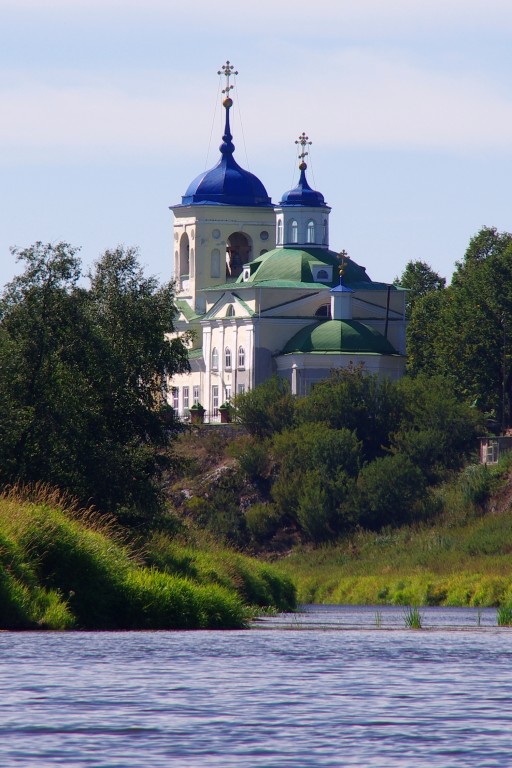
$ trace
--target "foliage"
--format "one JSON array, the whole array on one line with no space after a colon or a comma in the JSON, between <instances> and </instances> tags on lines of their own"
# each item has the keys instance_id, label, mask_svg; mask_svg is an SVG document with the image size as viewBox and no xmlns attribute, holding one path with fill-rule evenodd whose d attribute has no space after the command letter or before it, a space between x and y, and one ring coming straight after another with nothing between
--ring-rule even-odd
<instances>
[{"instance_id":1,"label":"foliage","mask_svg":"<svg viewBox=\"0 0 512 768\"><path fill-rule=\"evenodd\" d=\"M258 543L269 541L273 537L282 521L282 517L276 506L267 502L265 503L257 503L250 506L246 512L245 518L247 529L252 540Z\"/></svg>"},{"instance_id":2,"label":"foliage","mask_svg":"<svg viewBox=\"0 0 512 768\"><path fill-rule=\"evenodd\" d=\"M196 526L207 528L212 533L221 541L227 544L240 546L246 543L247 534L244 517L240 507L240 496L243 486L243 478L240 473L231 469L213 473L205 479L203 492L191 498L185 502L185 511Z\"/></svg>"},{"instance_id":3,"label":"foliage","mask_svg":"<svg viewBox=\"0 0 512 768\"><path fill-rule=\"evenodd\" d=\"M289 579L280 575L272 566L258 563L246 557L217 549L215 553L189 550L178 546L162 533L156 534L138 552L130 547L114 522L91 510L81 510L42 489L31 500L14 493L0 497L0 627L9 629L22 628L156 629L171 628L227 628L243 626L249 614L247 603L291 609L295 603L294 589Z\"/></svg>"},{"instance_id":4,"label":"foliage","mask_svg":"<svg viewBox=\"0 0 512 768\"><path fill-rule=\"evenodd\" d=\"M185 576L200 584L215 583L226 589L236 591L246 603L263 607L275 606L281 610L289 610L295 607L296 599L294 587L290 579L282 575L275 567L258 561L236 552L221 548L212 541L206 541L203 545L193 548L181 546L167 536L159 533L151 536L144 548L144 556L146 564L172 574Z\"/></svg>"},{"instance_id":5,"label":"foliage","mask_svg":"<svg viewBox=\"0 0 512 768\"><path fill-rule=\"evenodd\" d=\"M181 342L165 340L164 333L172 330L175 313L172 286L159 287L153 278L143 278L134 249L108 250L95 266L89 290L79 287L80 267L76 249L67 244L45 245L39 242L24 250L13 249L27 269L5 287L0 303L0 482L45 482L66 490L84 503L92 502L105 511L115 511L126 519L158 512L159 495L155 480L163 464L160 449L167 444L174 427L160 417L158 409L166 374L187 369L186 352Z\"/></svg>"},{"instance_id":6,"label":"foliage","mask_svg":"<svg viewBox=\"0 0 512 768\"><path fill-rule=\"evenodd\" d=\"M346 429L354 432L361 443L365 460L371 460L382 453L389 446L390 436L397 422L401 409L400 395L395 385L388 379L379 380L377 376L366 373L361 367L344 369L335 369L329 379L316 385L308 396L297 402L297 422L304 423L323 421L332 429Z\"/></svg>"},{"instance_id":7,"label":"foliage","mask_svg":"<svg viewBox=\"0 0 512 768\"><path fill-rule=\"evenodd\" d=\"M512 626L512 605L506 605L498 607L497 612L497 626L505 626L509 627Z\"/></svg>"},{"instance_id":8,"label":"foliage","mask_svg":"<svg viewBox=\"0 0 512 768\"><path fill-rule=\"evenodd\" d=\"M237 420L245 427L250 434L261 438L268 437L291 426L294 420L295 404L288 382L278 376L274 376L253 389L236 396L234 400L234 406Z\"/></svg>"},{"instance_id":9,"label":"foliage","mask_svg":"<svg viewBox=\"0 0 512 768\"><path fill-rule=\"evenodd\" d=\"M407 289L408 293L406 301L406 316L410 318L412 309L418 299L432 292L442 290L446 284L446 280L433 270L431 266L425 262L418 260L414 261L410 260L407 264L401 276L394 279L393 284Z\"/></svg>"},{"instance_id":10,"label":"foliage","mask_svg":"<svg viewBox=\"0 0 512 768\"><path fill-rule=\"evenodd\" d=\"M430 377L421 375L414 378L406 376L395 385L400 392L403 409L398 427L392 438L392 450L407 455L416 466L420 468L430 483L440 479L447 469L458 469L475 449L477 435L481 427L481 415L466 403L457 400L448 382L440 377Z\"/></svg>"},{"instance_id":11,"label":"foliage","mask_svg":"<svg viewBox=\"0 0 512 768\"><path fill-rule=\"evenodd\" d=\"M510 420L512 389L511 343L512 313L512 233L499 233L495 228L484 227L471 240L463 260L458 263L451 285L446 289L427 294L415 301L408 333L408 346L410 357L410 370L414 373L421 371L442 376L450 381L456 394L488 413L497 414L503 425Z\"/></svg>"},{"instance_id":12,"label":"foliage","mask_svg":"<svg viewBox=\"0 0 512 768\"><path fill-rule=\"evenodd\" d=\"M418 605L448 605L489 606L512 605L512 587L510 561L512 546L512 529L509 511L510 481L510 462L501 461L498 466L486 469L493 495L478 502L467 491L467 470L454 476L433 492L439 506L435 518L422 523L417 520L399 527L385 527L378 532L359 530L345 534L338 541L314 550L300 548L281 561L280 567L296 581L300 602ZM481 467L471 467L470 475L480 474Z\"/></svg>"},{"instance_id":13,"label":"foliage","mask_svg":"<svg viewBox=\"0 0 512 768\"><path fill-rule=\"evenodd\" d=\"M405 627L411 629L422 629L422 617L418 607L416 606L410 606L405 609L403 614Z\"/></svg>"},{"instance_id":14,"label":"foliage","mask_svg":"<svg viewBox=\"0 0 512 768\"><path fill-rule=\"evenodd\" d=\"M272 489L272 496L280 514L297 523L305 535L315 542L331 537L344 527L338 511L351 486L351 481L357 474L361 461L361 445L354 433L346 429L332 429L324 423L305 423L294 429L288 430L274 437L272 449L280 471Z\"/></svg>"},{"instance_id":15,"label":"foliage","mask_svg":"<svg viewBox=\"0 0 512 768\"><path fill-rule=\"evenodd\" d=\"M241 470L253 481L260 481L268 476L270 469L269 441L250 436L247 438L243 438L233 443L228 449L229 454L237 459Z\"/></svg>"},{"instance_id":16,"label":"foliage","mask_svg":"<svg viewBox=\"0 0 512 768\"><path fill-rule=\"evenodd\" d=\"M349 502L357 509L357 518L363 527L374 530L391 525L399 525L422 517L424 508L422 503L426 494L425 479L420 469L404 454L399 453L376 459L363 467L358 477L355 492Z\"/></svg>"}]
</instances>

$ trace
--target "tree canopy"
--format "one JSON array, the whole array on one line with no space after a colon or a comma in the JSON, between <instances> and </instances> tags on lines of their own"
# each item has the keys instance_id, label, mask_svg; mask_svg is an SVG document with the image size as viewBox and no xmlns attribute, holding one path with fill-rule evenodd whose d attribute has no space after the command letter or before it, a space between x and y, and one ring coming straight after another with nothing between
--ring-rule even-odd
<instances>
[{"instance_id":1,"label":"tree canopy","mask_svg":"<svg viewBox=\"0 0 512 768\"><path fill-rule=\"evenodd\" d=\"M502 424L510 423L512 388L511 344L512 332L512 233L500 233L494 228L484 227L472 238L462 261L458 262L451 284L448 288L419 297L413 306L408 336L409 369L412 373L425 372L442 376L449 380L457 394L490 414L495 414Z\"/></svg>"},{"instance_id":2,"label":"tree canopy","mask_svg":"<svg viewBox=\"0 0 512 768\"><path fill-rule=\"evenodd\" d=\"M446 279L433 270L431 266L425 262L418 260L414 261L410 260L407 264L401 276L394 279L393 283L408 290L406 302L406 314L409 318L413 308L417 300L432 292L442 290L446 285Z\"/></svg>"},{"instance_id":3,"label":"tree canopy","mask_svg":"<svg viewBox=\"0 0 512 768\"><path fill-rule=\"evenodd\" d=\"M26 270L5 287L0 302L0 483L46 483L67 491L83 503L92 503L102 510L126 516L154 513L158 507L158 490L154 481L162 464L160 449L166 445L173 428L160 416L167 376L187 369L186 350L180 340L167 341L165 334L172 331L176 312L172 285L159 286L154 278L145 278L138 263L136 250L128 247L105 252L89 275L89 288L80 287L81 267L76 248L62 242L55 245L38 242L26 249L13 249Z\"/></svg>"}]
</instances>

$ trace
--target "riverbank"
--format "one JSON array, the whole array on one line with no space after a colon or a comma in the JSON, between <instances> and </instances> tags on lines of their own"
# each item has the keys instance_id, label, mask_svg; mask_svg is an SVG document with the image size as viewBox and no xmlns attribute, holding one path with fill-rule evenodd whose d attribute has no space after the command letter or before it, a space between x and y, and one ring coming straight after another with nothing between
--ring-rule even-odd
<instances>
[{"instance_id":1,"label":"riverbank","mask_svg":"<svg viewBox=\"0 0 512 768\"><path fill-rule=\"evenodd\" d=\"M299 601L303 603L382 605L499 606L512 604L512 517L511 513L512 479L509 463L493 469L476 466L470 467L436 490L441 512L431 521L394 529L389 528L377 533L361 531L336 543L318 548L298 547L278 565L296 583Z\"/></svg>"},{"instance_id":2,"label":"riverbank","mask_svg":"<svg viewBox=\"0 0 512 768\"><path fill-rule=\"evenodd\" d=\"M42 489L30 499L14 491L0 498L0 629L231 629L244 627L255 613L270 609L289 610L295 606L295 592L290 580L268 565L209 543L208 548L180 544L163 532L129 541L126 533L110 519L89 510L79 509Z\"/></svg>"}]
</instances>

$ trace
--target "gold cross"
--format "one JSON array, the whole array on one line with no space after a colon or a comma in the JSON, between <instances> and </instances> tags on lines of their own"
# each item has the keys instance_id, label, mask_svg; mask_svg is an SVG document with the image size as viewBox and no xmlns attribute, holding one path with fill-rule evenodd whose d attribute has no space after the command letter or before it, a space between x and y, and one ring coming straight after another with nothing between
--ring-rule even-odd
<instances>
[{"instance_id":1,"label":"gold cross","mask_svg":"<svg viewBox=\"0 0 512 768\"><path fill-rule=\"evenodd\" d=\"M226 62L217 73L219 75L224 75L226 79L226 87L222 91L223 94L226 94L226 97L229 97L229 93L235 86L229 84L230 77L238 75L238 71L234 71L234 67L228 59Z\"/></svg>"},{"instance_id":2,"label":"gold cross","mask_svg":"<svg viewBox=\"0 0 512 768\"><path fill-rule=\"evenodd\" d=\"M345 250L343 250L339 253L338 258L340 262L339 267L339 273L341 279L343 277L350 258Z\"/></svg>"},{"instance_id":3,"label":"gold cross","mask_svg":"<svg viewBox=\"0 0 512 768\"><path fill-rule=\"evenodd\" d=\"M302 148L302 152L299 152L298 158L303 162L305 158L309 153L305 149L306 146L310 146L312 143L307 135L303 132L295 142L296 145L300 145Z\"/></svg>"}]
</instances>

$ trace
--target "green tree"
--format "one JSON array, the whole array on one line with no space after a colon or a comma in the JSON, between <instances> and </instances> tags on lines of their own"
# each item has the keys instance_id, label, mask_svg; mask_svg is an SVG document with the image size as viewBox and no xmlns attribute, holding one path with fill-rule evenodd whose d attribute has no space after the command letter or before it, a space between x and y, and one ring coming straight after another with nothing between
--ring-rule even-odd
<instances>
[{"instance_id":1,"label":"green tree","mask_svg":"<svg viewBox=\"0 0 512 768\"><path fill-rule=\"evenodd\" d=\"M446 469L459 469L475 449L477 436L482 427L480 413L465 402L458 399L445 378L420 375L416 377L406 376L396 384L403 398L403 410L401 420L392 438L392 452L405 454L423 473L429 482L436 482L442 477Z\"/></svg>"},{"instance_id":2,"label":"green tree","mask_svg":"<svg viewBox=\"0 0 512 768\"><path fill-rule=\"evenodd\" d=\"M90 291L78 286L80 267L76 249L65 243L46 245L39 242L30 248L14 251L26 265L25 272L6 286L0 302L0 359L8 361L0 370L1 415L15 414L14 420L3 432L4 443L0 452L0 481L45 482L69 492L85 503L93 502L103 511L147 515L158 509L158 490L154 481L162 462L160 449L167 444L170 434L158 411L165 374L186 369L186 352L180 342L168 343L163 332L171 331L175 310L170 286L159 288L153 280L143 278L133 250L107 252L95 268Z\"/></svg>"},{"instance_id":3,"label":"green tree","mask_svg":"<svg viewBox=\"0 0 512 768\"><path fill-rule=\"evenodd\" d=\"M425 262L418 260L414 261L410 260L407 264L401 276L394 279L393 284L407 289L408 293L406 301L406 316L410 317L413 307L418 299L432 292L444 289L446 285L446 279L433 270L431 266Z\"/></svg>"},{"instance_id":4,"label":"green tree","mask_svg":"<svg viewBox=\"0 0 512 768\"><path fill-rule=\"evenodd\" d=\"M359 474L355 491L347 502L348 506L356 510L357 517L363 527L374 530L387 526L397 526L421 518L426 488L425 478L420 469L404 454L398 453L375 459L364 467Z\"/></svg>"},{"instance_id":5,"label":"green tree","mask_svg":"<svg viewBox=\"0 0 512 768\"><path fill-rule=\"evenodd\" d=\"M287 381L277 376L274 376L248 392L236 396L234 403L237 421L241 422L250 434L261 438L268 437L289 427L293 424L295 411L295 401Z\"/></svg>"},{"instance_id":6,"label":"green tree","mask_svg":"<svg viewBox=\"0 0 512 768\"><path fill-rule=\"evenodd\" d=\"M457 394L485 411L496 413L504 424L510 417L510 401L512 393L511 339L512 319L512 234L498 233L495 228L485 227L471 240L463 260L457 264L451 286L444 291L442 300L433 304L430 294L418 300L413 310L409 332L412 371L416 373L421 370L444 376L449 381Z\"/></svg>"},{"instance_id":7,"label":"green tree","mask_svg":"<svg viewBox=\"0 0 512 768\"><path fill-rule=\"evenodd\" d=\"M332 429L322 422L304 424L274 436L272 450L279 472L272 489L272 496L282 518L297 524L306 537L318 542L331 537L347 526L347 521L339 515L340 504L348 493L361 464L361 445L354 432L344 429Z\"/></svg>"},{"instance_id":8,"label":"green tree","mask_svg":"<svg viewBox=\"0 0 512 768\"><path fill-rule=\"evenodd\" d=\"M395 428L402 409L400 394L393 382L386 378L381 380L375 375L369 374L359 367L345 369L335 369L329 379L316 385L309 395L297 402L297 421L304 423L323 421L332 429L346 429L355 433L361 442L365 459L370 460L381 454L389 447L391 434Z\"/></svg>"}]
</instances>

